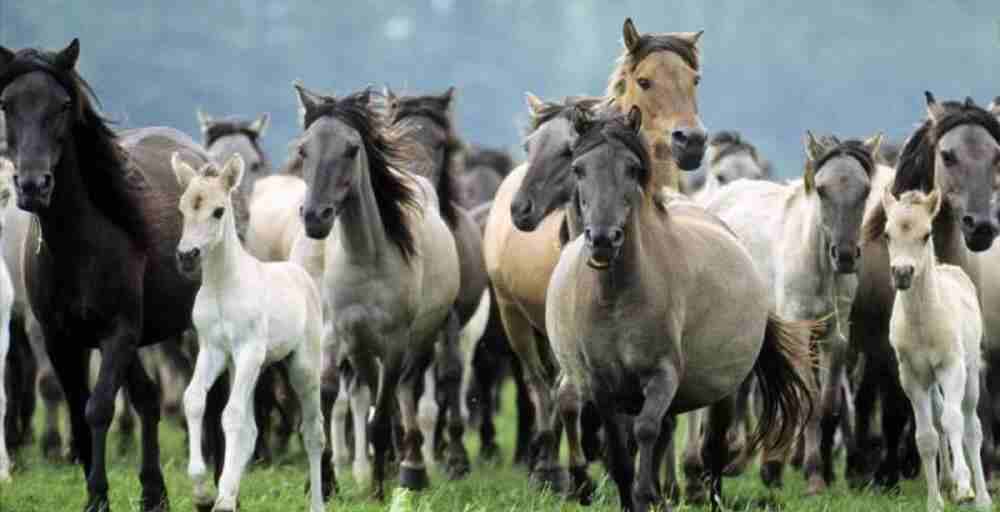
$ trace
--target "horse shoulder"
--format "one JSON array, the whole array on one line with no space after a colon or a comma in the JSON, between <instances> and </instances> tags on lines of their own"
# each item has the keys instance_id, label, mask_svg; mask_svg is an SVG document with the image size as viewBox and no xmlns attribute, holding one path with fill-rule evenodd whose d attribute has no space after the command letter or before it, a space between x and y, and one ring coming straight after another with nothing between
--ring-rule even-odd
<instances>
[{"instance_id":1,"label":"horse shoulder","mask_svg":"<svg viewBox=\"0 0 1000 512\"><path fill-rule=\"evenodd\" d=\"M487 271L493 279L503 262L502 254L508 237L514 229L510 213L511 204L526 174L528 164L522 163L510 172L501 182L489 211L483 237L484 241L483 245L484 259L486 263Z\"/></svg>"}]
</instances>

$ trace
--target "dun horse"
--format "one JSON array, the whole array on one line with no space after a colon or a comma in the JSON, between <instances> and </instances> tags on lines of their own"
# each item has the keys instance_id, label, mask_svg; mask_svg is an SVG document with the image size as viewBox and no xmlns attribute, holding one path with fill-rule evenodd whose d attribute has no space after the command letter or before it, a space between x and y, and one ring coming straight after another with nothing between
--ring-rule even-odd
<instances>
[{"instance_id":1,"label":"dun horse","mask_svg":"<svg viewBox=\"0 0 1000 512\"><path fill-rule=\"evenodd\" d=\"M925 196L921 191L907 191L898 200L887 189L881 199L887 218L884 236L888 246L892 282L897 291L890 324L890 342L897 356L901 386L910 400L915 420L914 432L924 470L928 494L927 509L931 512L943 510L944 503L940 493L937 462L939 450L943 453L941 476L947 490L953 484L954 498L958 503L975 502L978 509L990 511L991 503L981 465L980 453L983 437L977 410L980 391L981 339L983 335L983 322L975 285L958 266L937 264L932 240L932 224L941 207L941 195L937 189Z\"/></svg>"},{"instance_id":2,"label":"dun horse","mask_svg":"<svg viewBox=\"0 0 1000 512\"><path fill-rule=\"evenodd\" d=\"M0 104L7 115L10 155L15 164L18 206L37 215L25 254L24 268L31 308L41 323L49 354L69 404L73 442L88 479L87 511L109 510L105 454L107 434L113 416L115 393L126 384L141 417L143 435L140 479L142 486L141 510L166 510L167 495L159 462L158 426L160 413L159 392L136 357L137 347L177 338L190 324L197 283L179 274L173 253L182 228L176 204L180 191L169 165L170 155L177 150L197 164L208 160L197 144L179 132L163 128L138 129L115 135L93 107L90 89L74 70L80 47L76 40L58 53L27 49L16 52L0 47ZM99 378L92 394L86 383L87 350L98 347L103 355Z\"/></svg>"},{"instance_id":3,"label":"dun horse","mask_svg":"<svg viewBox=\"0 0 1000 512\"><path fill-rule=\"evenodd\" d=\"M439 212L435 190L428 180L398 169L406 155L406 141L393 138L385 121L369 104L370 90L339 99L314 93L296 84L304 132L296 143L308 188L302 214L307 236L326 240L326 267L322 277L326 298L335 314L332 327L341 360L352 368L354 377L349 384L353 411L369 411L372 396L377 397L369 428L356 429L354 435L365 441L369 432L375 452L373 494L383 498L387 453L390 448L392 401L397 399L404 432L400 476L402 486L416 490L427 486L427 474L421 451L422 437L416 420L419 383L434 355L434 345L449 320L459 288L459 265L454 239Z\"/></svg>"},{"instance_id":4,"label":"dun horse","mask_svg":"<svg viewBox=\"0 0 1000 512\"><path fill-rule=\"evenodd\" d=\"M726 459L725 437L732 419L733 393L752 371L761 382L764 413L752 444L765 439L770 447L789 443L795 433L798 419L811 405L808 340L811 322L789 323L769 314L766 283L738 238L719 220L682 200L664 208L640 128L642 114L634 107L627 116L592 122L582 115L575 124L579 137L572 152L580 235L565 247L553 275L546 304L546 325L563 374L559 391L560 410L566 423L576 423L583 401L595 400L605 425L608 469L618 488L623 510L646 511L667 505L660 492L659 471L672 430L664 427L669 415L711 405L703 455L707 463L713 503L721 504L721 478ZM620 413L635 415L634 434L639 450L638 478L634 478L634 462L621 436Z\"/></svg>"},{"instance_id":5,"label":"dun horse","mask_svg":"<svg viewBox=\"0 0 1000 512\"><path fill-rule=\"evenodd\" d=\"M291 383L300 400L303 417L301 428L310 467L311 511L323 511L323 486L321 480L321 463L329 464L329 459L321 460L324 443L323 420L320 410L320 377L322 325L322 305L315 283L301 266L288 262L261 262L245 251L237 235L232 200L244 175L244 163L240 155L233 155L221 169L211 162L197 171L182 160L178 152L173 154L172 167L184 192L179 206L184 218L182 237L177 247L178 263L183 272L193 275L201 271L202 283L194 305L193 322L199 333L199 350L193 378L183 398L190 436L189 476L193 479L195 503L203 507L215 502L213 510L235 510L242 476L254 450L258 431L254 418L254 389L265 365L281 361L287 366ZM212 500L206 469L201 450L202 426L208 390L228 366L233 373L230 398L222 417L226 440L224 463L217 500Z\"/></svg>"}]
</instances>

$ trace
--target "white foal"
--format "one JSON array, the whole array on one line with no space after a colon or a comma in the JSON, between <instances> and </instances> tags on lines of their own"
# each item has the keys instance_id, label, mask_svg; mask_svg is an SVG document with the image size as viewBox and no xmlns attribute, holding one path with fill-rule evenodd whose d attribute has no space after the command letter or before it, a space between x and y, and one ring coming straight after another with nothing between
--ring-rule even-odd
<instances>
[{"instance_id":1,"label":"white foal","mask_svg":"<svg viewBox=\"0 0 1000 512\"><path fill-rule=\"evenodd\" d=\"M196 273L200 266L202 279L193 310L193 322L198 331L200 348L192 380L185 393L184 403L190 438L189 474L194 484L194 502L200 505L211 503L210 478L201 453L202 423L208 389L228 365L232 373L231 393L222 418L226 449L215 510L236 510L240 480L253 453L257 434L253 410L253 390L264 365L279 362L287 365L291 382L301 403L302 415L301 431L310 466L311 512L322 512L321 458L325 440L320 400L320 378L322 323L322 306L319 292L313 280L300 265L288 262L260 262L245 250L238 239L233 216L231 198L243 175L243 159L236 154L220 169L208 163L197 172L174 153L172 161L173 168L184 192L179 204L184 220L183 233L177 249L178 264L183 272Z\"/></svg>"},{"instance_id":2,"label":"white foal","mask_svg":"<svg viewBox=\"0 0 1000 512\"><path fill-rule=\"evenodd\" d=\"M10 344L9 326L14 298L14 289L7 266L0 260L0 483L5 483L11 481L10 469L11 465L6 446L6 435L5 426L7 405L5 379L6 362ZM4 158L0 158L0 237L3 236L3 220L6 216L2 213L14 202L14 189L13 182L14 168L12 163Z\"/></svg>"},{"instance_id":3,"label":"white foal","mask_svg":"<svg viewBox=\"0 0 1000 512\"><path fill-rule=\"evenodd\" d=\"M928 487L928 511L941 511L945 505L939 487L937 461L940 441L944 441L942 480L954 483L954 499L960 503L974 501L977 508L989 511L991 503L981 465L980 452L983 436L977 409L981 358L980 343L983 333L982 317L975 287L970 278L958 266L937 264L931 237L932 222L940 209L941 197L937 189L926 196L917 190L905 193L897 200L887 188L882 198L887 217L885 235L888 241L892 281L897 291L890 324L890 341L897 355L901 384L911 402L915 417L915 435Z\"/></svg>"}]
</instances>

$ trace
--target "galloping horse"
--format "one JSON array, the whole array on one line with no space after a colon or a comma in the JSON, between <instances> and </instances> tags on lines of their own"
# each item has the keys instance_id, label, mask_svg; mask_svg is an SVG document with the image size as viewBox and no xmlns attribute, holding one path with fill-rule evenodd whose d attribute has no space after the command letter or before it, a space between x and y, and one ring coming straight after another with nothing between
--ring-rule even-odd
<instances>
[{"instance_id":1,"label":"galloping horse","mask_svg":"<svg viewBox=\"0 0 1000 512\"><path fill-rule=\"evenodd\" d=\"M552 392L556 372L544 340L546 289L560 252L561 207L538 223L535 232L523 233L519 229L532 229L528 224L515 224L516 218L531 214L536 205L514 204L514 197L532 163L529 156L529 163L514 170L502 183L490 212L484 237L484 256L503 322L513 349L520 360L535 410L538 456L535 471L541 480L556 483L560 478L558 467ZM606 100L610 108L626 111L637 105L649 121L642 127L653 159L653 180L658 188L667 185L677 189L679 166L689 171L699 166L704 150L705 133L697 114L696 89L699 78L699 57L697 45L701 33L639 34L631 20L627 19L623 26L625 49L611 76ZM568 164L570 154L569 139L564 138L555 149L554 156ZM529 139L529 155L533 144Z\"/></svg>"},{"instance_id":2,"label":"galloping horse","mask_svg":"<svg viewBox=\"0 0 1000 512\"><path fill-rule=\"evenodd\" d=\"M453 236L439 213L436 193L428 180L398 169L408 155L406 140L394 138L383 117L370 106L368 90L339 99L314 93L297 84L295 88L301 107L304 132L296 143L308 188L303 209L305 232L311 239L326 240L326 265L322 283L330 307L335 313L332 326L342 364L349 364L354 373L350 391L353 411L368 411L372 395L377 396L374 414L367 428L354 429L364 450L369 433L375 450L373 494L383 498L387 455L391 439L391 400L397 400L404 431L400 477L402 486L416 490L427 486L427 474L421 451L422 437L416 420L419 383L434 354L434 345L449 320L459 288L459 264ZM363 423L366 415L354 414Z\"/></svg>"},{"instance_id":3,"label":"galloping horse","mask_svg":"<svg viewBox=\"0 0 1000 512\"><path fill-rule=\"evenodd\" d=\"M181 218L176 206L180 191L169 165L170 154L180 150L188 161L204 164L209 158L196 143L178 131L162 128L137 129L115 135L94 108L90 88L74 70L81 47L76 39L58 53L27 49L16 52L0 47L0 103L6 115L10 155L15 164L19 208L35 213L37 220L25 248L24 268L31 307L41 324L49 354L69 404L74 446L89 480L86 512L109 510L105 439L114 413L114 394L126 383L142 421L141 510L167 510L167 494L159 462L158 426L160 414L159 391L141 366L136 348L178 337L190 325L192 307L198 283L179 274L173 252L181 232ZM90 348L99 348L103 355L99 378L92 395L86 383L86 354Z\"/></svg>"},{"instance_id":4,"label":"galloping horse","mask_svg":"<svg viewBox=\"0 0 1000 512\"><path fill-rule=\"evenodd\" d=\"M711 405L703 456L708 463L713 504L721 504L721 478L726 459L725 437L733 417L733 393L752 371L762 386L764 415L751 445L766 439L769 447L791 442L799 419L811 405L809 339L811 322L786 322L770 314L767 284L737 236L719 220L685 200L663 205L660 186L653 178L651 159L640 134L641 112L635 106L627 116L591 122L584 114L575 123L579 138L573 148L573 173L578 184L573 203L575 228L583 232L564 248L547 292L546 323L552 346L563 373L559 390L560 411L567 426L578 421L583 401L595 401L605 426L608 470L617 485L623 510L647 511L667 506L660 492L659 473L665 451L673 435L668 416ZM635 463L621 436L620 413L635 415L634 436L638 444L638 480L634 478Z\"/></svg>"}]
</instances>

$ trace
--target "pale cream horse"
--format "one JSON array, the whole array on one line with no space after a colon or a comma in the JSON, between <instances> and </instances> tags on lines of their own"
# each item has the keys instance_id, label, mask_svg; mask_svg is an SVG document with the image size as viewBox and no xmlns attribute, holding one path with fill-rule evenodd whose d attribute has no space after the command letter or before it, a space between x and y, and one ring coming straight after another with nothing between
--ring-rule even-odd
<instances>
[{"instance_id":1,"label":"pale cream horse","mask_svg":"<svg viewBox=\"0 0 1000 512\"><path fill-rule=\"evenodd\" d=\"M7 406L5 373L10 342L9 326L15 295L14 287L7 266L0 260L0 485L11 481L11 464L6 445L6 433L5 429ZM13 204L14 192L14 166L7 158L0 157L0 237L3 237L4 212ZM15 390L15 392L33 392L33 390Z\"/></svg>"},{"instance_id":2,"label":"pale cream horse","mask_svg":"<svg viewBox=\"0 0 1000 512\"><path fill-rule=\"evenodd\" d=\"M521 362L535 412L537 442L540 454L534 469L540 479L554 482L560 478L557 459L557 440L554 435L555 409L552 395L555 375L550 372L551 352L539 334L545 334L545 299L547 286L560 254L559 234L564 214L560 209L547 216L532 233L519 231L512 222L511 205L531 162L518 167L505 178L498 191L489 215L484 235L484 258L494 288L501 317L511 345ZM626 19L623 29L625 48L609 80L608 101L623 112L637 105L649 121L642 126L651 146L653 174L657 189L665 185L677 190L679 166L691 170L699 165L704 152L705 132L698 115L696 88L700 77L698 42L702 33L640 34L630 19Z\"/></svg>"},{"instance_id":3,"label":"pale cream horse","mask_svg":"<svg viewBox=\"0 0 1000 512\"><path fill-rule=\"evenodd\" d=\"M323 511L321 464L325 439L320 400L320 374L322 359L322 307L319 292L314 281L301 266L288 262L262 262L244 250L236 230L233 197L244 174L244 162L239 154L233 155L221 169L210 162L197 171L173 153L172 167L183 190L179 207L184 219L182 236L177 248L178 263L182 271L192 274L201 268L201 282L192 313L192 320L199 333L199 350L193 377L183 397L190 437L189 476L193 479L195 503L206 505L211 502L210 479L202 454L202 425L208 391L215 381L228 367L233 373L229 400L221 417L226 440L224 460L215 510L235 510L242 476L254 450L258 431L255 423L253 393L261 372L267 364L281 363L287 366L291 383L301 403L302 416L301 431L309 462L310 511Z\"/></svg>"},{"instance_id":4,"label":"pale cream horse","mask_svg":"<svg viewBox=\"0 0 1000 512\"><path fill-rule=\"evenodd\" d=\"M942 453L941 477L945 484L953 484L954 499L959 503L974 502L979 510L991 510L991 503L981 463L982 429L977 409L980 392L981 341L983 334L983 323L975 284L959 266L937 263L932 240L932 223L941 207L941 196L937 189L926 195L919 191L906 192L897 200L888 189L881 198L887 217L885 232L889 254L892 281L896 291L890 324L889 340L897 356L901 385L913 407L916 439L927 484L927 509L932 512L943 511L944 503L939 486L938 453Z\"/></svg>"}]
</instances>

